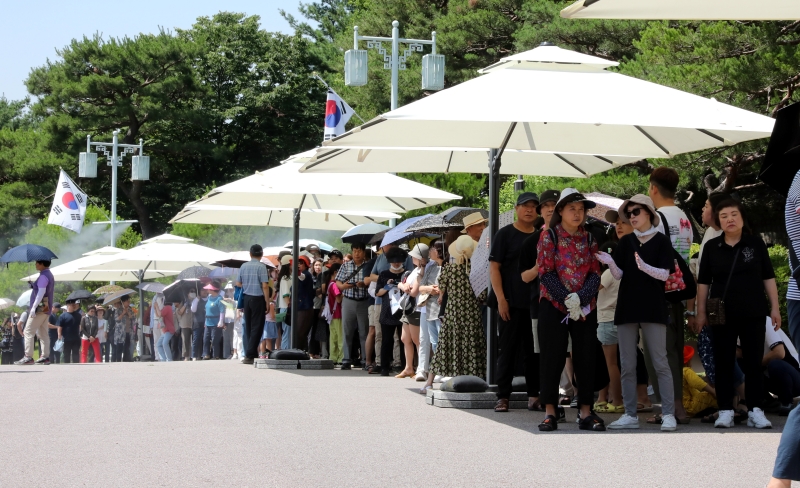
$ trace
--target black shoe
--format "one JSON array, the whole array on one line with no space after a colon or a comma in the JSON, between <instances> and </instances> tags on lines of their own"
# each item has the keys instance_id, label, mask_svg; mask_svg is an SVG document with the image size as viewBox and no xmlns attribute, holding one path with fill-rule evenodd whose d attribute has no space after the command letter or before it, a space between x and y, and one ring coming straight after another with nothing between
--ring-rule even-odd
<instances>
[{"instance_id":1,"label":"black shoe","mask_svg":"<svg viewBox=\"0 0 800 488\"><path fill-rule=\"evenodd\" d=\"M41 358L36 361L35 360L35 364L40 365L50 365L51 363L49 357L43 357L45 358Z\"/></svg>"},{"instance_id":2,"label":"black shoe","mask_svg":"<svg viewBox=\"0 0 800 488\"><path fill-rule=\"evenodd\" d=\"M362 362L359 360L355 360L354 362L353 360L352 366L357 368L362 366Z\"/></svg>"},{"instance_id":3,"label":"black shoe","mask_svg":"<svg viewBox=\"0 0 800 488\"><path fill-rule=\"evenodd\" d=\"M343 363L341 367L341 370L351 370L351 364L349 363Z\"/></svg>"},{"instance_id":4,"label":"black shoe","mask_svg":"<svg viewBox=\"0 0 800 488\"><path fill-rule=\"evenodd\" d=\"M565 423L566 421L566 415L564 407L559 405L560 406L556 406L556 413L557 423Z\"/></svg>"},{"instance_id":5,"label":"black shoe","mask_svg":"<svg viewBox=\"0 0 800 488\"><path fill-rule=\"evenodd\" d=\"M380 376L383 376L388 377L390 375L389 371L383 370L380 372Z\"/></svg>"},{"instance_id":6,"label":"black shoe","mask_svg":"<svg viewBox=\"0 0 800 488\"><path fill-rule=\"evenodd\" d=\"M551 415L547 415L543 421L538 426L539 431L546 432L550 432L558 429L557 418Z\"/></svg>"},{"instance_id":7,"label":"black shoe","mask_svg":"<svg viewBox=\"0 0 800 488\"><path fill-rule=\"evenodd\" d=\"M254 360L255 359L246 357L241 360L242 365L243 364L247 364L250 365L254 364Z\"/></svg>"},{"instance_id":8,"label":"black shoe","mask_svg":"<svg viewBox=\"0 0 800 488\"><path fill-rule=\"evenodd\" d=\"M596 415L597 414L592 413L592 414L581 420L578 425L580 430L587 430L599 432L607 430L603 420Z\"/></svg>"}]
</instances>

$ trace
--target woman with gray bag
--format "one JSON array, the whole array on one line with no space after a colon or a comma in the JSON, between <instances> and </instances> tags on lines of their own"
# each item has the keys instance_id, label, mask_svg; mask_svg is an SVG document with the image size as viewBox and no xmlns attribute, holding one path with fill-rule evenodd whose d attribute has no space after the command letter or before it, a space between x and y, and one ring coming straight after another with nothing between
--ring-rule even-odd
<instances>
[{"instance_id":1,"label":"woman with gray bag","mask_svg":"<svg viewBox=\"0 0 800 488\"><path fill-rule=\"evenodd\" d=\"M763 429L772 427L760 407L764 395L762 368L765 334L765 320L769 319L776 330L780 328L781 320L775 276L765 243L758 235L751 234L740 202L728 198L714 208L716 225L723 230L723 234L707 242L704 247L698 282L696 327L713 326L712 345L715 359L717 400L720 409L715 428L731 428L734 424L733 398L735 393L733 375L738 339L741 347L745 384L746 403L749 410L747 426ZM771 308L767 308L765 293L769 298Z\"/></svg>"}]
</instances>

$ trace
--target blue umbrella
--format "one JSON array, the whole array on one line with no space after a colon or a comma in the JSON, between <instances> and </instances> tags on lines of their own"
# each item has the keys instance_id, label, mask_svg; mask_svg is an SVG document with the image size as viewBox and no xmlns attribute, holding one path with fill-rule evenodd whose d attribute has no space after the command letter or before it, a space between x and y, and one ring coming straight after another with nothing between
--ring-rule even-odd
<instances>
[{"instance_id":1,"label":"blue umbrella","mask_svg":"<svg viewBox=\"0 0 800 488\"><path fill-rule=\"evenodd\" d=\"M431 216L431 214L407 219L400 223L396 226L386 231L380 245L382 247L391 244L407 241L415 237L427 236L429 233L421 232L415 232L407 231L408 227L409 227L416 222L424 218Z\"/></svg>"},{"instance_id":2,"label":"blue umbrella","mask_svg":"<svg viewBox=\"0 0 800 488\"><path fill-rule=\"evenodd\" d=\"M15 262L49 261L53 259L57 259L57 256L50 250L44 247L33 244L25 244L8 250L0 259L0 262L8 264L8 263Z\"/></svg>"}]
</instances>

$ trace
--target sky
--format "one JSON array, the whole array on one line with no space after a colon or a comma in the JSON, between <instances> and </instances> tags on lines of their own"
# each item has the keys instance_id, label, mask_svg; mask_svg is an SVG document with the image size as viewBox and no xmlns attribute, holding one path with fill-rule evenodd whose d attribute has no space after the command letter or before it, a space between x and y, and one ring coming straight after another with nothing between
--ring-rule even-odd
<instances>
[{"instance_id":1,"label":"sky","mask_svg":"<svg viewBox=\"0 0 800 488\"><path fill-rule=\"evenodd\" d=\"M78 2L59 0L0 0L0 94L11 100L23 99L27 94L24 82L33 67L42 66L49 59L53 61L58 59L55 49L64 47L74 38L80 38L100 32L105 38L131 36L141 33L157 33L160 27L170 30L176 28L190 28L197 17L211 16L221 10L239 12L260 16L262 29L291 33L289 25L279 14L280 8L297 17L299 0L139 0L135 2L122 2L116 10L112 1L82 0Z\"/></svg>"}]
</instances>

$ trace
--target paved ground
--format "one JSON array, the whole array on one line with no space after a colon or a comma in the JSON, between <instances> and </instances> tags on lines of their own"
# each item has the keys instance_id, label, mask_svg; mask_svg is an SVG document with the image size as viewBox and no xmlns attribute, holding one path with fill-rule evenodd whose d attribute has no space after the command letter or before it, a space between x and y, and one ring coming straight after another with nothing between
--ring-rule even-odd
<instances>
[{"instance_id":1,"label":"paved ground","mask_svg":"<svg viewBox=\"0 0 800 488\"><path fill-rule=\"evenodd\" d=\"M723 432L695 422L676 433L661 433L652 425L638 431L590 433L578 431L572 411L558 432L545 434L535 430L541 415L519 410L507 414L439 408L426 405L413 380L370 376L361 371L292 371L258 370L231 360L184 363L134 363L32 367L1 366L0 377L4 463L0 463L0 486L223 486L315 486L338 487L432 486L533 486L764 487L772 468L783 419L771 417L777 428L766 432L740 427Z\"/></svg>"}]
</instances>

